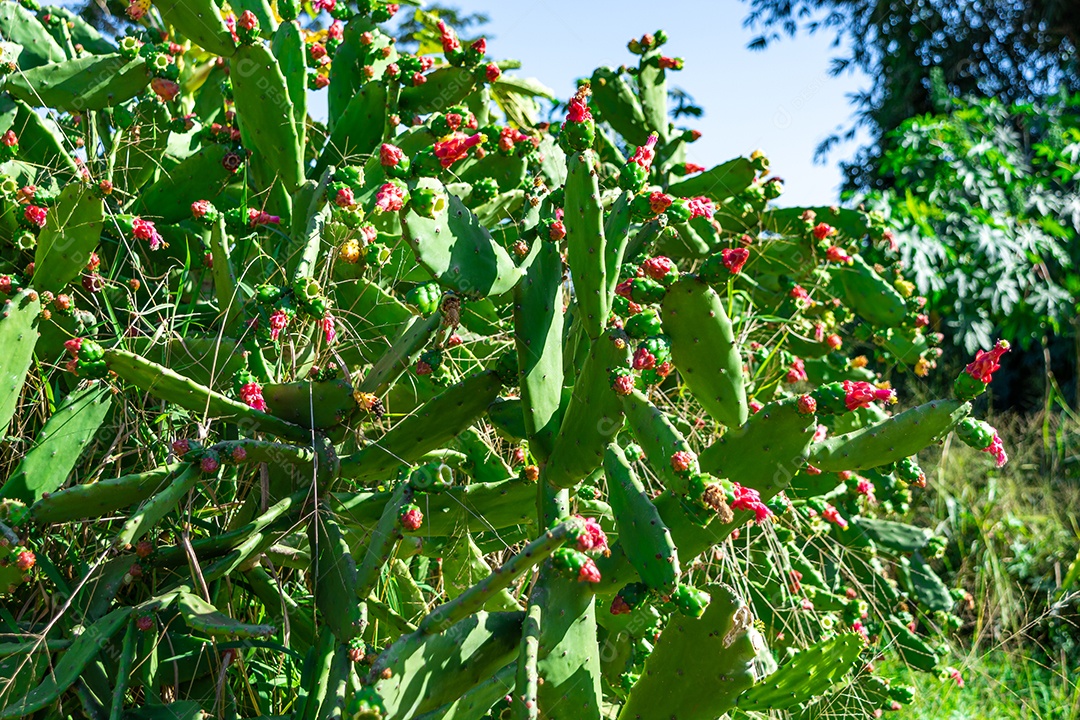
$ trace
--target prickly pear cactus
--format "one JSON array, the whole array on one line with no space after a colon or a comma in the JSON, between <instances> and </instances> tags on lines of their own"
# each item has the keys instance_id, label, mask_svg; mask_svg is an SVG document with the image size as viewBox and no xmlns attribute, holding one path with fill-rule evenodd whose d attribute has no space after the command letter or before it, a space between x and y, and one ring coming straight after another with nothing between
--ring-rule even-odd
<instances>
[{"instance_id":1,"label":"prickly pear cactus","mask_svg":"<svg viewBox=\"0 0 1080 720\"><path fill-rule=\"evenodd\" d=\"M399 5L376 0L132 1L107 36L63 8L0 1L0 348L0 470L1 719L79 711L91 717L497 718L711 718L744 710L837 715L835 708L889 709L911 694L861 670L881 652L935 673L956 595L933 572L940 539L894 519L927 482L915 455L951 433L1004 463L1000 437L970 413L1008 345L980 353L956 383L956 395L903 411L879 373L902 364L921 376L934 368L936 342L898 265L868 265L859 252L891 241L882 219L853 209L778 207L782 186L759 151L707 169L691 161L698 132L670 122L666 76L683 68L661 31L631 41L632 64L596 70L571 98L561 98L441 22L423 25L420 56L404 52L386 30ZM329 117L313 118L314 93L325 93ZM541 102L560 122L540 122Z\"/></svg>"}]
</instances>

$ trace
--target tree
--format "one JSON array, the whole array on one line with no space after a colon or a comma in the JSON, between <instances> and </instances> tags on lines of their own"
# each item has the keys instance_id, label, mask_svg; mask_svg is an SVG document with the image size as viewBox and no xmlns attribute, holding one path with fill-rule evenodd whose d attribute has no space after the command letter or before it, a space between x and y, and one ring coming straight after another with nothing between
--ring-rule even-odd
<instances>
[{"instance_id":1,"label":"tree","mask_svg":"<svg viewBox=\"0 0 1080 720\"><path fill-rule=\"evenodd\" d=\"M818 148L819 157L843 140L850 140L859 126L869 129L873 142L843 167L850 187L888 187L889 179L876 172L886 136L909 118L933 112L931 70L938 68L951 95L995 97L1007 104L1037 101L1051 96L1062 86L1073 92L1080 90L1080 76L1077 71L1077 49L1080 45L1080 15L1070 0L990 0L958 3L948 0L884 3L868 0L746 0L751 8L744 24L762 32L750 45L757 50L798 32L832 32L838 53L831 70L835 74L860 68L872 79L870 88L856 96L857 120L845 133L827 138Z\"/></svg>"},{"instance_id":2,"label":"tree","mask_svg":"<svg viewBox=\"0 0 1080 720\"><path fill-rule=\"evenodd\" d=\"M884 136L885 149L876 172L891 188L874 196L897 228L901 252L931 310L940 318L942 327L969 350L997 334L1025 347L1048 335L1075 334L1076 303L1080 293L1080 243L1080 96L1056 95L1042 102L1007 104L994 99L938 100L943 111L915 116Z\"/></svg>"}]
</instances>

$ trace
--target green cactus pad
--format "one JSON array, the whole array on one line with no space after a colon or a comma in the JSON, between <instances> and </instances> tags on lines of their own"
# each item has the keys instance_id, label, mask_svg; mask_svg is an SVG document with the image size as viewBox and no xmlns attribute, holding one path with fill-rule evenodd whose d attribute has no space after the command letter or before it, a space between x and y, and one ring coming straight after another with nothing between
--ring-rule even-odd
<instances>
[{"instance_id":1,"label":"green cactus pad","mask_svg":"<svg viewBox=\"0 0 1080 720\"><path fill-rule=\"evenodd\" d=\"M187 494L191 490L198 484L201 474L197 466L193 465L171 479L169 484L143 504L136 512L129 517L117 535L114 544L118 547L123 548L136 542L152 530L161 519L175 508Z\"/></svg>"},{"instance_id":2,"label":"green cactus pad","mask_svg":"<svg viewBox=\"0 0 1080 720\"><path fill-rule=\"evenodd\" d=\"M442 575L447 595L452 601L470 588L490 575L492 570L484 559L483 553L476 544L471 534L464 533L460 538L452 538L448 547L443 550L442 559ZM522 609L506 589L500 589L485 601L484 609L492 612L518 610Z\"/></svg>"},{"instance_id":3,"label":"green cactus pad","mask_svg":"<svg viewBox=\"0 0 1080 720\"><path fill-rule=\"evenodd\" d=\"M9 129L15 132L19 139L19 156L28 163L72 176L78 172L78 167L66 148L63 133L54 121L37 113L27 104L6 95L0 98L0 133L5 133ZM14 3L3 3L0 8L10 8Z\"/></svg>"},{"instance_id":4,"label":"green cactus pad","mask_svg":"<svg viewBox=\"0 0 1080 720\"><path fill-rule=\"evenodd\" d=\"M39 315L42 307L37 293L29 290L24 290L0 301L0 347L5 348L0 358L0 428L6 436L9 422L14 415L31 362L38 337Z\"/></svg>"},{"instance_id":5,"label":"green cactus pad","mask_svg":"<svg viewBox=\"0 0 1080 720\"><path fill-rule=\"evenodd\" d=\"M551 454L561 419L560 411L563 376L562 338L563 334L563 274L562 261L557 244L539 238L539 247L521 282L515 288L514 316L515 339L519 368L519 376L525 425L533 455L541 462L545 462Z\"/></svg>"},{"instance_id":6,"label":"green cactus pad","mask_svg":"<svg viewBox=\"0 0 1080 720\"><path fill-rule=\"evenodd\" d=\"M346 644L361 632L357 593L358 578L356 565L353 556L337 523L329 514L313 513L309 528L310 544L318 551L317 560L313 568L316 606L322 619L341 643Z\"/></svg>"},{"instance_id":7,"label":"green cactus pad","mask_svg":"<svg viewBox=\"0 0 1080 720\"><path fill-rule=\"evenodd\" d=\"M7 42L16 44L19 48L19 53L15 59L22 71L28 71L40 66L65 61L68 57L62 46L53 38L45 27L34 14L17 2L5 2L0 5L0 34Z\"/></svg>"},{"instance_id":8,"label":"green cactus pad","mask_svg":"<svg viewBox=\"0 0 1080 720\"><path fill-rule=\"evenodd\" d=\"M553 720L599 720L601 710L599 649L596 638L595 599L585 584L556 570L549 564L543 568L530 597L530 605L541 605L542 620L537 652L537 703L539 716Z\"/></svg>"},{"instance_id":9,"label":"green cactus pad","mask_svg":"<svg viewBox=\"0 0 1080 720\"><path fill-rule=\"evenodd\" d=\"M216 417L245 419L252 430L265 430L283 438L301 442L310 441L310 431L300 426L289 423L266 413L260 412L191 381L167 368L154 364L139 356L119 350L110 350L105 352L105 361L108 367L122 379L157 397L177 404L194 412L204 412Z\"/></svg>"},{"instance_id":10,"label":"green cactus pad","mask_svg":"<svg viewBox=\"0 0 1080 720\"><path fill-rule=\"evenodd\" d=\"M76 184L69 184L62 190L58 203L49 213L46 223L39 236L35 254L35 271L32 283L37 290L57 293L83 272L99 241L103 226L103 201L94 196L88 187Z\"/></svg>"},{"instance_id":11,"label":"green cactus pad","mask_svg":"<svg viewBox=\"0 0 1080 720\"><path fill-rule=\"evenodd\" d=\"M667 188L670 194L682 197L706 196L717 202L721 202L742 192L752 184L756 174L749 158L738 157L671 185Z\"/></svg>"},{"instance_id":12,"label":"green cactus pad","mask_svg":"<svg viewBox=\"0 0 1080 720\"><path fill-rule=\"evenodd\" d=\"M266 637L275 633L276 629L270 625L256 625L240 622L219 611L216 607L192 592L181 592L177 598L177 607L185 623L194 631L217 638L227 638L250 639Z\"/></svg>"},{"instance_id":13,"label":"green cactus pad","mask_svg":"<svg viewBox=\"0 0 1080 720\"><path fill-rule=\"evenodd\" d=\"M919 670L926 672L933 672L937 667L940 661L940 657L936 651L931 648L929 644L909 629L905 623L896 617L891 617L886 624L886 631L893 636L894 640L893 646L905 663Z\"/></svg>"},{"instance_id":14,"label":"green cactus pad","mask_svg":"<svg viewBox=\"0 0 1080 720\"><path fill-rule=\"evenodd\" d=\"M669 133L668 104L668 88L666 78L666 71L659 63L661 52L659 47L655 47L642 56L637 77L639 94L648 129L658 134L662 143L667 141Z\"/></svg>"},{"instance_id":15,"label":"green cactus pad","mask_svg":"<svg viewBox=\"0 0 1080 720\"><path fill-rule=\"evenodd\" d=\"M594 153L587 151L571 154L567 159L567 176L565 194L565 215L567 257L574 288L574 293L587 334L594 339L600 337L610 312L611 295L608 287L604 219L596 166L598 162Z\"/></svg>"},{"instance_id":16,"label":"green cactus pad","mask_svg":"<svg viewBox=\"0 0 1080 720\"><path fill-rule=\"evenodd\" d=\"M641 104L636 94L622 73L607 66L595 69L591 79L592 101L593 107L599 110L603 118L628 142L635 145L644 145L649 138L649 131Z\"/></svg>"},{"instance_id":17,"label":"green cactus pad","mask_svg":"<svg viewBox=\"0 0 1080 720\"><path fill-rule=\"evenodd\" d=\"M783 490L796 472L803 466L808 455L817 423L814 414L799 414L797 398L791 398L769 404L752 416L742 428L727 433L701 453L699 460L703 471L728 479L758 491L764 500Z\"/></svg>"},{"instance_id":18,"label":"green cactus pad","mask_svg":"<svg viewBox=\"0 0 1080 720\"><path fill-rule=\"evenodd\" d=\"M713 720L735 707L737 700L756 680L753 663L763 640L753 626L753 617L747 605L727 585L712 585L705 588L712 599L701 618L696 619L677 614L672 616L646 661L641 678L634 686L619 716L620 720Z\"/></svg>"},{"instance_id":19,"label":"green cactus pad","mask_svg":"<svg viewBox=\"0 0 1080 720\"><path fill-rule=\"evenodd\" d=\"M668 490L681 497L689 492L689 478L693 471L678 471L671 465L674 453L687 453L695 455L683 436L664 412L651 403L645 395L635 389L630 395L621 398L628 424L636 439L644 451L646 460Z\"/></svg>"},{"instance_id":20,"label":"green cactus pad","mask_svg":"<svg viewBox=\"0 0 1080 720\"><path fill-rule=\"evenodd\" d=\"M672 358L684 382L713 419L731 428L740 427L746 422L748 415L743 376L743 364L723 302L713 289L698 280L688 277L682 279L670 288L662 304L665 333L670 337Z\"/></svg>"},{"instance_id":21,"label":"green cactus pad","mask_svg":"<svg viewBox=\"0 0 1080 720\"><path fill-rule=\"evenodd\" d=\"M0 498L13 498L29 504L37 502L63 485L85 449L93 443L102 424L112 405L112 396L108 388L99 383L87 388L75 391L68 395L49 419L15 470L0 487Z\"/></svg>"},{"instance_id":22,"label":"green cactus pad","mask_svg":"<svg viewBox=\"0 0 1080 720\"><path fill-rule=\"evenodd\" d=\"M43 524L60 523L83 519L100 517L143 501L162 489L174 478L177 471L186 465L175 463L146 472L131 474L105 480L74 485L41 498L30 508L33 521Z\"/></svg>"},{"instance_id":23,"label":"green cactus pad","mask_svg":"<svg viewBox=\"0 0 1080 720\"><path fill-rule=\"evenodd\" d=\"M291 423L305 427L325 430L338 426L348 419L357 409L357 404L353 396L353 389L344 379L324 382L298 382L283 384L271 384L263 386L263 396L268 406L268 412Z\"/></svg>"},{"instance_id":24,"label":"green cactus pad","mask_svg":"<svg viewBox=\"0 0 1080 720\"><path fill-rule=\"evenodd\" d=\"M851 521L853 531L846 536L850 540L861 537L873 542L878 546L899 552L915 552L926 547L932 534L927 529L912 525L888 520L860 517L855 517Z\"/></svg>"},{"instance_id":25,"label":"green cactus pad","mask_svg":"<svg viewBox=\"0 0 1080 720\"><path fill-rule=\"evenodd\" d=\"M824 471L863 470L889 464L914 455L947 433L970 412L970 404L952 400L936 400L905 411L880 423L842 435L832 437L811 447L810 463Z\"/></svg>"},{"instance_id":26,"label":"green cactus pad","mask_svg":"<svg viewBox=\"0 0 1080 720\"><path fill-rule=\"evenodd\" d=\"M376 27L369 19L355 15L345 26L343 40L334 55L328 98L330 125L332 130L341 119L351 101L364 83L368 81L364 68L371 67L371 79L381 79L387 66L399 59L395 45L390 37ZM362 43L362 35L371 32L372 44L365 47Z\"/></svg>"},{"instance_id":27,"label":"green cactus pad","mask_svg":"<svg viewBox=\"0 0 1080 720\"><path fill-rule=\"evenodd\" d=\"M932 612L949 612L955 603L948 589L920 553L916 551L910 559L909 576L915 595L921 606Z\"/></svg>"},{"instance_id":28,"label":"green cactus pad","mask_svg":"<svg viewBox=\"0 0 1080 720\"><path fill-rule=\"evenodd\" d=\"M882 327L896 326L903 320L906 313L906 306L903 298L890 283L885 280L859 256L855 255L851 266L843 266L833 272L842 284L845 304L870 323Z\"/></svg>"},{"instance_id":29,"label":"green cactus pad","mask_svg":"<svg viewBox=\"0 0 1080 720\"><path fill-rule=\"evenodd\" d=\"M445 287L467 297L483 297L505 293L519 281L521 273L505 250L493 240L490 233L480 222L477 217L454 196L448 193L442 183L432 178L424 178L417 182L417 190L426 190L434 193L437 199L433 218L422 215L412 202L400 211L403 236L413 250L419 263L423 266Z\"/></svg>"},{"instance_id":30,"label":"green cactus pad","mask_svg":"<svg viewBox=\"0 0 1080 720\"><path fill-rule=\"evenodd\" d=\"M502 385L495 371L486 371L472 376L455 385L419 408L412 414L398 423L375 443L352 455L341 459L341 475L361 482L382 478L401 464L415 461L426 453L445 445L461 430L473 424L494 400Z\"/></svg>"},{"instance_id":31,"label":"green cactus pad","mask_svg":"<svg viewBox=\"0 0 1080 720\"><path fill-rule=\"evenodd\" d=\"M122 607L113 611L90 626L70 645L61 658L37 687L18 700L0 708L0 720L11 720L28 716L50 705L78 680L87 666L91 664L103 648L104 644L124 626L133 611L132 607Z\"/></svg>"},{"instance_id":32,"label":"green cactus pad","mask_svg":"<svg viewBox=\"0 0 1080 720\"><path fill-rule=\"evenodd\" d=\"M387 109L387 92L385 84L381 82L369 82L364 84L349 102L342 115L333 126L333 130L323 149L315 166L314 172L320 173L328 166L340 164L373 152L377 149L384 133L384 119Z\"/></svg>"},{"instance_id":33,"label":"green cactus pad","mask_svg":"<svg viewBox=\"0 0 1080 720\"><path fill-rule=\"evenodd\" d=\"M100 110L120 104L140 94L146 87L151 78L145 59L128 60L117 53L103 56L90 55L43 66L13 75L5 87L13 96L29 104L46 106L69 112L85 112L89 110Z\"/></svg>"},{"instance_id":34,"label":"green cactus pad","mask_svg":"<svg viewBox=\"0 0 1080 720\"><path fill-rule=\"evenodd\" d=\"M566 542L584 530L581 519L571 519L552 528L528 544L496 570L454 599L436 608L419 623L418 630L422 633L429 634L442 631L482 608L486 603L511 585L518 577L546 559Z\"/></svg>"},{"instance_id":35,"label":"green cactus pad","mask_svg":"<svg viewBox=\"0 0 1080 720\"><path fill-rule=\"evenodd\" d=\"M211 144L205 146L185 159L177 165L162 173L156 181L143 189L133 207L134 213L151 214L167 223L178 223L191 217L191 206L193 202L217 197L234 178L234 172L226 167L226 157L230 150L226 145Z\"/></svg>"},{"instance_id":36,"label":"green cactus pad","mask_svg":"<svg viewBox=\"0 0 1080 720\"><path fill-rule=\"evenodd\" d=\"M737 701L738 708L745 711L766 712L773 710L789 710L817 696L825 694L831 686L838 682L852 669L864 646L863 638L856 633L844 633L830 637L799 651L775 672L762 680L741 695Z\"/></svg>"},{"instance_id":37,"label":"green cactus pad","mask_svg":"<svg viewBox=\"0 0 1080 720\"><path fill-rule=\"evenodd\" d=\"M670 533L645 489L619 446L615 443L608 445L604 460L604 468L608 485L608 498L618 527L621 547L645 584L653 590L670 591L675 587L681 572L677 550Z\"/></svg>"},{"instance_id":38,"label":"green cactus pad","mask_svg":"<svg viewBox=\"0 0 1080 720\"><path fill-rule=\"evenodd\" d=\"M619 397L611 387L610 373L614 368L629 367L629 346L623 337L609 330L594 341L573 389L550 459L546 466L548 481L557 487L571 487L601 465L605 447L621 429L624 423L623 408Z\"/></svg>"},{"instance_id":39,"label":"green cactus pad","mask_svg":"<svg viewBox=\"0 0 1080 720\"><path fill-rule=\"evenodd\" d=\"M477 77L473 71L461 67L446 66L441 67L426 75L424 84L402 88L399 105L402 112L424 114L461 103L472 91L476 87Z\"/></svg>"},{"instance_id":40,"label":"green cactus pad","mask_svg":"<svg viewBox=\"0 0 1080 720\"><path fill-rule=\"evenodd\" d=\"M243 45L236 50L230 77L233 85L236 109L243 131L252 141L268 164L269 169L283 184L288 193L294 193L304 179L304 164L303 149L286 80L276 59L266 46L260 43L253 45Z\"/></svg>"},{"instance_id":41,"label":"green cactus pad","mask_svg":"<svg viewBox=\"0 0 1080 720\"><path fill-rule=\"evenodd\" d=\"M517 652L524 613L493 613L479 612L440 633L433 635L413 634L404 636L384 651L373 665L371 676L378 679L387 669L389 677L377 680L375 687L384 702L387 712L386 720L405 720L452 702L511 662Z\"/></svg>"},{"instance_id":42,"label":"green cactus pad","mask_svg":"<svg viewBox=\"0 0 1080 720\"><path fill-rule=\"evenodd\" d=\"M166 23L174 26L183 35L189 38L195 43L211 53L225 57L231 57L236 50L236 46L214 0L156 0L154 6L161 14ZM243 68L234 65L234 71L244 72Z\"/></svg>"}]
</instances>

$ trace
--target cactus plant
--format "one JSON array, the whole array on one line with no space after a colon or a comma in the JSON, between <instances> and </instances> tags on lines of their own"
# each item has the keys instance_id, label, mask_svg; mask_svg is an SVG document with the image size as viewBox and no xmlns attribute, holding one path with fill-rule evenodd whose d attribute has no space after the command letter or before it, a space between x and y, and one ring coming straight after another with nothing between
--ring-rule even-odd
<instances>
[{"instance_id":1,"label":"cactus plant","mask_svg":"<svg viewBox=\"0 0 1080 720\"><path fill-rule=\"evenodd\" d=\"M530 98L554 99L539 83L505 74L516 63L489 59L484 39L465 44L445 22L434 27L444 52L420 57L402 52L384 28L398 5L376 1L129 2L125 35L105 38L66 10L0 1L6 69L0 106L0 347L0 417L6 436L0 492L0 593L6 597L0 662L18 681L0 683L0 719L79 705L90 717L261 716L380 718L712 718L726 712L824 708L858 659L888 651L929 672L940 662L936 631L955 600L928 562L938 545L928 532L889 520L926 481L913 456L951 431L1004 461L1000 438L970 413L1007 345L979 355L947 398L890 416L879 373L901 363L926 372L936 356L897 266L869 266L858 252L888 235L881 218L854 210L776 207L781 186L758 151L707 170L688 162L698 131L674 126L667 111L667 74L682 68L659 31L631 41L636 66L598 69L563 106L565 123L540 123ZM309 117L309 93L328 89L328 123ZM886 679L870 678L865 694L893 703Z\"/></svg>"}]
</instances>

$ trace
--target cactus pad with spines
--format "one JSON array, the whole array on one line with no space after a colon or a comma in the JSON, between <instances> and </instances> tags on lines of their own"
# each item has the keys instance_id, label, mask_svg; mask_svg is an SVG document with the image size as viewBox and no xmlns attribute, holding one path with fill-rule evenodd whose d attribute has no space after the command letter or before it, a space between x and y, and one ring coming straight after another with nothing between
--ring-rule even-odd
<instances>
[{"instance_id":1,"label":"cactus pad with spines","mask_svg":"<svg viewBox=\"0 0 1080 720\"><path fill-rule=\"evenodd\" d=\"M542 718L711 719L728 712L844 706L839 687L862 647L934 672L954 597L928 563L942 541L895 519L926 483L913 457L964 419L957 434L1005 461L1001 439L959 400L939 400L890 416L875 405L894 366L927 367L937 355L891 251L861 253L886 235L883 220L862 210L778 207L779 186L760 152L705 168L693 163L696 132L669 112L669 75L683 67L660 30L630 42L634 65L597 69L550 123L540 121L553 93L435 18L414 56L391 36L395 3L131 0L116 32L100 33L67 10L0 1L0 32L8 42L0 112L0 461L11 470L0 494L0 596L42 625L6 628L29 663L0 694L0 719L44 713L110 718L288 717L303 720ZM1005 345L975 361L957 389L963 400L984 389ZM911 699L858 678L878 705ZM311 117L320 88L327 88L326 119ZM853 259L828 260L831 245Z\"/></svg>"}]
</instances>

